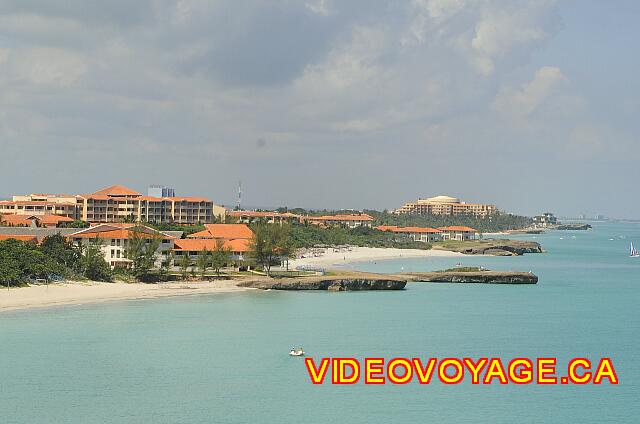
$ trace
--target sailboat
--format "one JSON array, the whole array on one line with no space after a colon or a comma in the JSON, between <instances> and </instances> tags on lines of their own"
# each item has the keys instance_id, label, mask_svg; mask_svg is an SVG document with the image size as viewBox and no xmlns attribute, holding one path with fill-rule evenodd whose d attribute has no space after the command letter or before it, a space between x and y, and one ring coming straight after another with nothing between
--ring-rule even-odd
<instances>
[{"instance_id":1,"label":"sailboat","mask_svg":"<svg viewBox=\"0 0 640 424\"><path fill-rule=\"evenodd\" d=\"M630 247L630 257L639 257L640 255L637 250L633 244L633 242L631 242Z\"/></svg>"}]
</instances>

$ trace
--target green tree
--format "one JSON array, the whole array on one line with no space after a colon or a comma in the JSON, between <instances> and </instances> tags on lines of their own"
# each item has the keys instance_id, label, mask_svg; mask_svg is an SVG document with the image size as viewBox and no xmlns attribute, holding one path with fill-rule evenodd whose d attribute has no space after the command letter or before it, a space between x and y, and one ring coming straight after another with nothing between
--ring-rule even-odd
<instances>
[{"instance_id":1,"label":"green tree","mask_svg":"<svg viewBox=\"0 0 640 424\"><path fill-rule=\"evenodd\" d=\"M40 250L47 256L59 264L64 266L75 272L82 272L81 262L82 256L81 250L72 243L59 234L56 234L45 237L40 245Z\"/></svg>"},{"instance_id":2,"label":"green tree","mask_svg":"<svg viewBox=\"0 0 640 424\"><path fill-rule=\"evenodd\" d=\"M188 251L183 251L181 257L180 256L179 266L181 271L182 279L186 279L188 275L188 271L189 267L191 264L191 260L190 260Z\"/></svg>"},{"instance_id":3,"label":"green tree","mask_svg":"<svg viewBox=\"0 0 640 424\"><path fill-rule=\"evenodd\" d=\"M99 239L95 239L82 248L82 258L81 262L82 266L82 271L85 277L91 280L100 281L112 281L112 271L109 265L105 260L101 247L101 242Z\"/></svg>"},{"instance_id":4,"label":"green tree","mask_svg":"<svg viewBox=\"0 0 640 424\"><path fill-rule=\"evenodd\" d=\"M125 250L125 257L132 261L133 273L139 280L143 281L148 280L155 265L157 257L157 252L161 242L161 237L159 233L150 234L143 232L141 228L137 227L131 227L130 232L131 236L128 241L128 244Z\"/></svg>"},{"instance_id":5,"label":"green tree","mask_svg":"<svg viewBox=\"0 0 640 424\"><path fill-rule=\"evenodd\" d=\"M291 235L291 226L288 224L280 226L277 230L279 233L277 238L276 247L277 252L282 260L286 261L286 270L289 271L289 259L295 258L295 253L296 249L294 241Z\"/></svg>"},{"instance_id":6,"label":"green tree","mask_svg":"<svg viewBox=\"0 0 640 424\"><path fill-rule=\"evenodd\" d=\"M226 247L225 246L224 240L218 239L214 248L211 255L211 260L212 266L218 276L220 275L220 270L223 266L231 261L231 249Z\"/></svg>"},{"instance_id":7,"label":"green tree","mask_svg":"<svg viewBox=\"0 0 640 424\"><path fill-rule=\"evenodd\" d=\"M203 251L199 252L198 256L196 260L196 265L200 273L201 277L204 277L210 265L211 261L211 253L206 247Z\"/></svg>"},{"instance_id":8,"label":"green tree","mask_svg":"<svg viewBox=\"0 0 640 424\"><path fill-rule=\"evenodd\" d=\"M281 234L282 234L280 226L271 224L257 224L255 226L254 235L250 241L249 252L249 256L253 258L260 266L261 264L268 277L270 275L271 266L276 263L279 257L279 247Z\"/></svg>"}]
</instances>

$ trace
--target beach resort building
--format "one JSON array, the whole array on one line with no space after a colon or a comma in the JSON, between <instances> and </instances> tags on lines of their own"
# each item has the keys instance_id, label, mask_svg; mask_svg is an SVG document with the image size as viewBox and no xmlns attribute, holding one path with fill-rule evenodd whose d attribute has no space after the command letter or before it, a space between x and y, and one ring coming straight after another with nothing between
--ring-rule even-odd
<instances>
[{"instance_id":1,"label":"beach resort building","mask_svg":"<svg viewBox=\"0 0 640 424\"><path fill-rule=\"evenodd\" d=\"M10 227L57 227L64 223L70 223L75 221L73 219L68 217L55 215L34 215L9 214L5 215L0 215L0 225Z\"/></svg>"},{"instance_id":2,"label":"beach resort building","mask_svg":"<svg viewBox=\"0 0 640 424\"><path fill-rule=\"evenodd\" d=\"M300 220L323 227L336 226L340 226L349 228L366 227L371 227L374 220L374 218L367 214L340 214L336 215L312 216L305 216Z\"/></svg>"},{"instance_id":3,"label":"beach resort building","mask_svg":"<svg viewBox=\"0 0 640 424\"><path fill-rule=\"evenodd\" d=\"M246 256L250 249L250 244L254 234L252 230L245 224L205 224L205 230L190 235L185 239L181 239L175 240L173 251L175 255L175 259L174 263L179 263L180 258L185 255L188 255L190 259L195 260L198 256L203 254L205 250L212 251L216 249L218 241L223 241L224 247L231 252L231 258L235 263L244 261Z\"/></svg>"},{"instance_id":4,"label":"beach resort building","mask_svg":"<svg viewBox=\"0 0 640 424\"><path fill-rule=\"evenodd\" d=\"M55 215L96 223L107 223L127 221L184 224L211 223L217 220L224 220L226 211L224 207L216 205L209 199L202 197L168 196L163 197L145 196L129 188L119 185L114 185L90 194L82 194L73 196L67 195L33 194L25 196L13 196L13 200L0 202L0 215L14 214L21 215ZM176 194L172 189L161 188L160 193Z\"/></svg>"},{"instance_id":5,"label":"beach resort building","mask_svg":"<svg viewBox=\"0 0 640 424\"><path fill-rule=\"evenodd\" d=\"M546 212L542 214L534 217L533 218L533 223L535 227L547 227L555 225L559 222L558 221L554 214L549 212Z\"/></svg>"},{"instance_id":6,"label":"beach resort building","mask_svg":"<svg viewBox=\"0 0 640 424\"><path fill-rule=\"evenodd\" d=\"M463 226L448 226L437 228L441 233L442 239L443 241L450 240L464 241L465 240L473 240L477 238L478 234L477 230L469 227Z\"/></svg>"},{"instance_id":7,"label":"beach resort building","mask_svg":"<svg viewBox=\"0 0 640 424\"><path fill-rule=\"evenodd\" d=\"M240 223L253 223L257 222L268 223L276 223L280 224L287 223L299 222L302 216L287 212L282 213L271 211L229 211L225 215L236 220Z\"/></svg>"},{"instance_id":8,"label":"beach resort building","mask_svg":"<svg viewBox=\"0 0 640 424\"><path fill-rule=\"evenodd\" d=\"M405 236L414 241L421 242L433 242L442 240L442 234L440 230L427 227L409 227L387 226L377 226L375 229Z\"/></svg>"},{"instance_id":9,"label":"beach resort building","mask_svg":"<svg viewBox=\"0 0 640 424\"><path fill-rule=\"evenodd\" d=\"M466 203L457 198L442 195L425 199L418 199L417 201L408 203L392 212L399 215L405 214L414 215L436 215L455 216L466 215L478 217L486 217L498 212L497 206L490 204L482 204Z\"/></svg>"},{"instance_id":10,"label":"beach resort building","mask_svg":"<svg viewBox=\"0 0 640 424\"><path fill-rule=\"evenodd\" d=\"M155 266L160 267L163 262L167 261L169 252L174 248L174 243L179 237L180 232L170 234L166 232L161 232L146 226L135 224L100 224L95 226L77 231L67 235L67 239L79 246L86 246L91 245L98 246L102 252L106 261L112 268L119 267L123 267L127 268L131 266L131 260L126 258L126 251L130 244L133 238L144 239L149 245L153 239L161 240L156 251L157 255Z\"/></svg>"},{"instance_id":11,"label":"beach resort building","mask_svg":"<svg viewBox=\"0 0 640 424\"><path fill-rule=\"evenodd\" d=\"M11 200L0 201L0 215L56 215L70 218L74 220L79 218L80 213L75 196L67 195L41 194L32 194L28 195L21 195L13 196Z\"/></svg>"}]
</instances>

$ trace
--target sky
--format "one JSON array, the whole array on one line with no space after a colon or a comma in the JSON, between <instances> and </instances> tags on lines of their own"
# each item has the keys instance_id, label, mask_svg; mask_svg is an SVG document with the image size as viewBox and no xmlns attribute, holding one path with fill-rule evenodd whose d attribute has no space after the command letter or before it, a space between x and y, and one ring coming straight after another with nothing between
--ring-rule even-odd
<instances>
[{"instance_id":1,"label":"sky","mask_svg":"<svg viewBox=\"0 0 640 424\"><path fill-rule=\"evenodd\" d=\"M640 174L640 89L637 41L640 37L640 2L628 1L343 0L137 0L86 1L0 0L0 196L31 193L87 193L117 183L145 192L150 183L173 186L179 195L204 195L224 205L235 205L238 181L242 181L245 205L321 208L392 209L418 198L447 194L472 202L494 203L504 211L531 215L550 210L559 215L598 214L622 218L640 218L640 197L637 190Z\"/></svg>"}]
</instances>

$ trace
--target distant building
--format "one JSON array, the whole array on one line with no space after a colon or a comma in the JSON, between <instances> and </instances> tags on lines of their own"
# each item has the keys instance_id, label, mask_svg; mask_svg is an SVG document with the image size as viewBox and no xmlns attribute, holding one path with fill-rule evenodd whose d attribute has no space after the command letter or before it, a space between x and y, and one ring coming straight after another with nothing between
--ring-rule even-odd
<instances>
[{"instance_id":1,"label":"distant building","mask_svg":"<svg viewBox=\"0 0 640 424\"><path fill-rule=\"evenodd\" d=\"M238 222L243 223L252 223L256 222L273 223L277 223L281 224L287 222L299 222L302 216L287 212L282 213L271 211L249 211L237 210L227 212L226 216L237 219Z\"/></svg>"},{"instance_id":2,"label":"distant building","mask_svg":"<svg viewBox=\"0 0 640 424\"><path fill-rule=\"evenodd\" d=\"M441 231L442 241L451 240L462 241L469 240L473 240L477 238L478 231L472 228L464 226L449 226L447 227L441 227L437 229Z\"/></svg>"},{"instance_id":3,"label":"distant building","mask_svg":"<svg viewBox=\"0 0 640 424\"><path fill-rule=\"evenodd\" d=\"M19 195L13 196L12 200L0 201L0 215L51 215L64 216L72 219L78 219L81 211L77 204L76 197L72 195L38 194L31 194L29 195Z\"/></svg>"},{"instance_id":4,"label":"distant building","mask_svg":"<svg viewBox=\"0 0 640 424\"><path fill-rule=\"evenodd\" d=\"M374 218L367 214L340 214L336 215L314 216L305 216L300 219L311 224L327 227L332 226L342 226L350 228L363 227L371 227L374 220Z\"/></svg>"},{"instance_id":5,"label":"distant building","mask_svg":"<svg viewBox=\"0 0 640 424\"><path fill-rule=\"evenodd\" d=\"M4 226L13 227L57 227L63 223L69 223L74 221L73 219L68 217L55 215L23 215L14 214L8 215L0 216L0 225Z\"/></svg>"},{"instance_id":6,"label":"distant building","mask_svg":"<svg viewBox=\"0 0 640 424\"><path fill-rule=\"evenodd\" d=\"M438 196L407 203L393 212L394 214L425 215L442 215L453 216L466 215L478 217L486 217L498 212L497 206L490 204L473 204L460 201L460 199L448 196Z\"/></svg>"},{"instance_id":7,"label":"distant building","mask_svg":"<svg viewBox=\"0 0 640 424\"><path fill-rule=\"evenodd\" d=\"M374 228L383 231L390 232L403 235L414 241L423 242L433 242L442 240L442 232L437 229L425 227L409 227L387 226L379 226Z\"/></svg>"},{"instance_id":8,"label":"distant building","mask_svg":"<svg viewBox=\"0 0 640 424\"><path fill-rule=\"evenodd\" d=\"M66 217L72 220L82 220L94 223L104 223L128 221L143 222L188 224L211 223L217 220L224 220L226 211L224 207L216 205L209 199L203 197L169 196L144 196L140 193L126 187L118 185L114 185L93 193L76 195L33 194L24 196L14 196L12 201L0 201L0 215L24 215L33 216L52 215ZM169 194L176 194L172 189L160 186L156 188L152 186L149 190L158 190L162 193Z\"/></svg>"},{"instance_id":9,"label":"distant building","mask_svg":"<svg viewBox=\"0 0 640 424\"><path fill-rule=\"evenodd\" d=\"M175 189L160 185L149 185L147 192L148 196L153 197L176 197Z\"/></svg>"},{"instance_id":10,"label":"distant building","mask_svg":"<svg viewBox=\"0 0 640 424\"><path fill-rule=\"evenodd\" d=\"M546 227L550 226L555 225L559 222L558 221L554 214L549 212L546 212L542 214L534 217L533 216L533 220L534 226L539 227Z\"/></svg>"}]
</instances>

